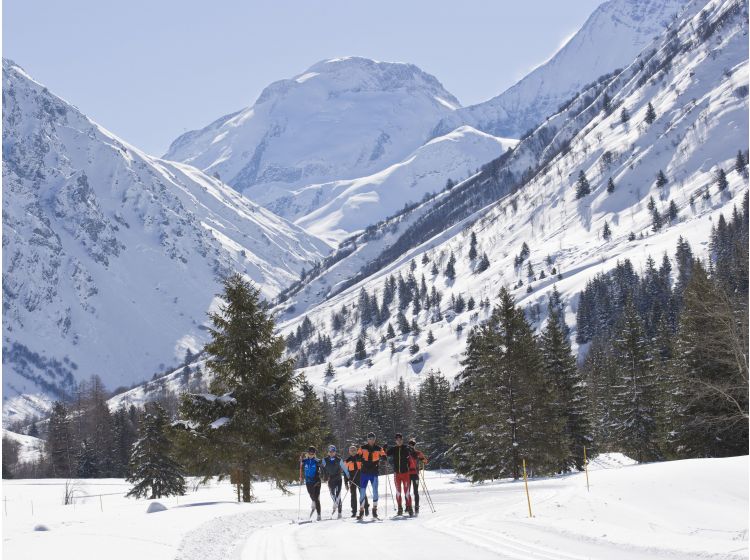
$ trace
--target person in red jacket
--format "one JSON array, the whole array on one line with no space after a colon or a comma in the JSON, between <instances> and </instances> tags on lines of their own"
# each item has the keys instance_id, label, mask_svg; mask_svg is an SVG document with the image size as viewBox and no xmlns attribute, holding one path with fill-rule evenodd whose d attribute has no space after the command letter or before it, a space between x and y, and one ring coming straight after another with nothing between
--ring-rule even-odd
<instances>
[{"instance_id":1,"label":"person in red jacket","mask_svg":"<svg viewBox=\"0 0 750 560\"><path fill-rule=\"evenodd\" d=\"M413 517L413 513L410 489L411 483L409 468L409 459L414 452L407 446L403 443L403 436L400 432L395 435L395 446L387 448L386 455L392 458L396 491L396 499L398 510L397 515L403 515L402 498L402 494L405 498L406 512Z\"/></svg>"},{"instance_id":2,"label":"person in red jacket","mask_svg":"<svg viewBox=\"0 0 750 560\"><path fill-rule=\"evenodd\" d=\"M409 473L414 493L415 516L419 514L419 506L420 502L419 489L419 474L420 466L425 466L428 462L428 460L424 453L416 449L416 440L412 437L407 444L412 452L409 459Z\"/></svg>"}]
</instances>

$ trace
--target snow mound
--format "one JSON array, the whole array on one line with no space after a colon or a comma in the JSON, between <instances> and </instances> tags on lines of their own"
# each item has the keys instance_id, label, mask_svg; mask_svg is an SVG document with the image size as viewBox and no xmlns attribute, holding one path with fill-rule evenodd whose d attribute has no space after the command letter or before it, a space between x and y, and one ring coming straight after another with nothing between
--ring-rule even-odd
<instances>
[{"instance_id":1,"label":"snow mound","mask_svg":"<svg viewBox=\"0 0 750 560\"><path fill-rule=\"evenodd\" d=\"M590 460L588 468L590 470L597 470L619 468L637 464L637 461L621 453L613 452L608 453L603 453Z\"/></svg>"},{"instance_id":2,"label":"snow mound","mask_svg":"<svg viewBox=\"0 0 750 560\"><path fill-rule=\"evenodd\" d=\"M168 508L159 502L153 502L151 503L150 503L146 511L146 513L153 513L157 512L166 511L167 509Z\"/></svg>"}]
</instances>

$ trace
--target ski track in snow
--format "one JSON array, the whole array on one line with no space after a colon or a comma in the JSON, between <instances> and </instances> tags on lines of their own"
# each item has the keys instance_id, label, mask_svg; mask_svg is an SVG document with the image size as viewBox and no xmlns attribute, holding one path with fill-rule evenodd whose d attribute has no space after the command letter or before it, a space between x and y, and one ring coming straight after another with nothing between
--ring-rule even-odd
<instances>
[{"instance_id":1,"label":"ski track in snow","mask_svg":"<svg viewBox=\"0 0 750 560\"><path fill-rule=\"evenodd\" d=\"M297 516L294 511L245 513L215 519L206 523L183 540L177 560L260 560L264 559L293 560L342 557L364 540L384 544L397 543L407 557L420 557L428 551L432 559L455 558L458 552L475 560L487 558L514 560L667 559L686 560L739 558L735 553L689 552L669 549L669 541L657 547L635 542L626 544L608 541L605 534L598 538L546 525L545 515L532 519L525 518L525 497L521 483L500 483L431 492L437 512L430 512L426 494L422 493L422 514L416 518L391 519L393 504L390 495L386 514L385 495L381 496L380 505L383 523L360 523L347 517L340 521L329 519L325 512L323 521L299 525L288 520ZM535 481L532 487L532 503L535 510L561 506L575 499L581 490L569 477ZM738 552L745 550L738 541ZM667 528L659 526L651 530Z\"/></svg>"},{"instance_id":2,"label":"ski track in snow","mask_svg":"<svg viewBox=\"0 0 750 560\"><path fill-rule=\"evenodd\" d=\"M225 560L229 558L233 560L240 560L241 546L250 533L253 535L262 534L266 528L264 524L286 518L286 525L290 525L288 520L293 516L290 512L281 511L279 512L265 512L261 515L257 512L245 512L238 514L222 516L207 521L191 532L187 534L180 544L176 560ZM268 558L281 558L285 557L272 555Z\"/></svg>"}]
</instances>

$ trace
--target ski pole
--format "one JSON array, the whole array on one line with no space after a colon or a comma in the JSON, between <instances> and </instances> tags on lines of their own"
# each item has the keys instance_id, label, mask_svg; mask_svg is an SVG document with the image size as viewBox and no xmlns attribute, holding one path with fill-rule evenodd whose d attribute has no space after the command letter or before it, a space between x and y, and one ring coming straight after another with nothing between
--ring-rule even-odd
<instances>
[{"instance_id":1,"label":"ski pole","mask_svg":"<svg viewBox=\"0 0 750 560\"><path fill-rule=\"evenodd\" d=\"M420 478L422 482L422 488L424 492L424 495L426 498L427 503L432 513L434 513L435 512L433 504L427 488L424 475L422 471L420 471Z\"/></svg>"},{"instance_id":2,"label":"ski pole","mask_svg":"<svg viewBox=\"0 0 750 560\"><path fill-rule=\"evenodd\" d=\"M390 477L388 473L388 464L386 461L386 473L388 484L388 486L391 490L391 502L393 506L393 509L396 510L396 505L393 494L393 490L391 484Z\"/></svg>"},{"instance_id":3,"label":"ski pole","mask_svg":"<svg viewBox=\"0 0 750 560\"><path fill-rule=\"evenodd\" d=\"M426 497L432 513L435 513L436 511L434 504L426 484L426 479L424 475L424 469L421 469L420 473L421 473L422 482Z\"/></svg>"},{"instance_id":4,"label":"ski pole","mask_svg":"<svg viewBox=\"0 0 750 560\"><path fill-rule=\"evenodd\" d=\"M302 461L300 461L299 485L298 494L298 522L300 521L301 517L301 498L302 476Z\"/></svg>"}]
</instances>

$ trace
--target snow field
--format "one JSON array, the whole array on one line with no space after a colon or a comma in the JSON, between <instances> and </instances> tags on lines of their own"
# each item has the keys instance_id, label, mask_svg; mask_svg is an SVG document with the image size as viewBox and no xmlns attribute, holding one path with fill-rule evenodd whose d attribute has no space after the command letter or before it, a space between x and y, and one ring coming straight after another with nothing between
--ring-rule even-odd
<instances>
[{"instance_id":1,"label":"snow field","mask_svg":"<svg viewBox=\"0 0 750 560\"><path fill-rule=\"evenodd\" d=\"M267 483L256 486L257 503L237 504L233 487L226 482L210 484L183 497L160 500L169 510L146 515L149 501L123 498L128 486L123 480L84 480L80 489L89 496L78 499L75 507L61 505L65 480L3 481L5 507L3 553L9 560L26 560L50 557L66 560L146 558L150 560L173 559L299 559L338 558L361 552L362 542L370 542L381 553L398 549L400 557L450 559L459 557L539 560L626 559L740 559L748 555L748 458L702 459L638 465L618 454L605 454L591 461L590 489L587 493L584 473L528 481L534 517L529 519L523 483L506 480L474 485L446 471L426 473L426 481L437 511L431 514L423 491L419 518L389 519L394 512L390 494L386 517L386 477L380 477L382 523L359 523L351 519L295 524L300 489L303 518L309 511L309 500L304 489L293 485L286 497ZM322 499L324 521L330 516L331 499L324 490ZM47 525L49 532L33 531L37 524ZM350 505L344 500L344 516Z\"/></svg>"}]
</instances>

